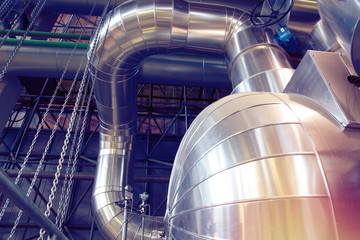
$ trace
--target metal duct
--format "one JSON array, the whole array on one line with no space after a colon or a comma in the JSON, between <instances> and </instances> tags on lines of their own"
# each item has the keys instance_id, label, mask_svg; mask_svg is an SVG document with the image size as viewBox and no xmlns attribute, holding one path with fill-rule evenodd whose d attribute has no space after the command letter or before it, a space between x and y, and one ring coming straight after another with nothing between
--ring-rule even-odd
<instances>
[{"instance_id":1,"label":"metal duct","mask_svg":"<svg viewBox=\"0 0 360 240\"><path fill-rule=\"evenodd\" d=\"M223 58L207 57L187 55L168 55L160 54L158 55L150 56L144 59L140 64L139 77L139 82L145 83L192 86L205 87L219 88L232 89L231 83L228 74L227 64Z\"/></svg>"},{"instance_id":2,"label":"metal duct","mask_svg":"<svg viewBox=\"0 0 360 240\"><path fill-rule=\"evenodd\" d=\"M233 88L233 93L240 92L251 92L255 91L274 92L282 92L291 78L295 71L291 66L288 59L288 56L282 48L275 44L273 37L273 32L269 29L262 29L250 27L239 30L231 36L227 44L226 57L229 64L229 76L232 82Z\"/></svg>"},{"instance_id":3,"label":"metal duct","mask_svg":"<svg viewBox=\"0 0 360 240\"><path fill-rule=\"evenodd\" d=\"M293 7L290 13L288 25L288 28L291 29L292 33L296 35L301 34L301 35L305 34L305 35L309 33L314 26L319 20L320 18L317 7L317 1L315 0L295 0Z\"/></svg>"},{"instance_id":4,"label":"metal duct","mask_svg":"<svg viewBox=\"0 0 360 240\"><path fill-rule=\"evenodd\" d=\"M327 23L322 20L319 20L318 22L310 32L309 34L310 36L310 41L311 49L315 50L324 51L334 51L339 50L340 47L336 39L335 35L331 29L327 24Z\"/></svg>"},{"instance_id":5,"label":"metal duct","mask_svg":"<svg viewBox=\"0 0 360 240\"><path fill-rule=\"evenodd\" d=\"M140 83L166 84L173 85L180 85L195 86L231 89L231 83L228 77L227 64L223 58L210 57L190 55L157 55L145 58L140 64L139 79ZM7 71L7 75L27 77L49 77L60 78L73 51L71 48L36 47L30 46L22 46ZM65 78L70 80L74 78L82 58L86 53L86 49L77 49L73 54L72 59L67 68ZM3 45L0 49L0 66L4 66L6 62L13 50L14 46ZM84 73L85 64L82 64L80 72ZM83 76L79 74L80 79Z\"/></svg>"},{"instance_id":6,"label":"metal duct","mask_svg":"<svg viewBox=\"0 0 360 240\"><path fill-rule=\"evenodd\" d=\"M67 48L38 47L22 46L19 50L16 56L10 65L7 71L7 75L23 76L28 77L55 77L60 78L68 61L73 49ZM86 56L86 49L78 49L73 53L72 59L67 68L65 78L70 79L74 78L82 58ZM0 49L0 66L4 66L9 57L13 51L15 46L3 45ZM84 70L84 66L82 66L82 73Z\"/></svg>"},{"instance_id":7,"label":"metal duct","mask_svg":"<svg viewBox=\"0 0 360 240\"><path fill-rule=\"evenodd\" d=\"M57 227L54 223L52 223L50 219L46 217L36 204L31 200L28 197L9 177L8 178L6 174L1 168L0 173L0 178L1 182L0 187L1 192L6 196L20 208L25 214L36 222L50 234L55 236L54 238L62 240L69 240Z\"/></svg>"},{"instance_id":8,"label":"metal duct","mask_svg":"<svg viewBox=\"0 0 360 240\"><path fill-rule=\"evenodd\" d=\"M289 19L288 26L290 29L296 33L303 34L307 34L313 27L319 19L319 15L317 11L317 0L295 0ZM47 0L44 10L57 13L88 15L93 7L94 7L93 15L96 16L100 15L104 8L108 0ZM251 12L260 1L261 0L187 0L187 2L225 6L244 10L245 11ZM127 0L117 0L111 2L110 5L116 7ZM38 0L31 0L31 3L35 6Z\"/></svg>"},{"instance_id":9,"label":"metal duct","mask_svg":"<svg viewBox=\"0 0 360 240\"><path fill-rule=\"evenodd\" d=\"M292 71L286 53L279 47L273 44L272 37L269 32L250 27L249 14L232 8L191 3L180 0L160 0L152 1L140 0L127 2L108 13L97 40L98 45L91 45L95 49L95 53L91 60L91 72L95 85L95 96L99 113L101 129L101 139L96 178L92 200L95 218L99 228L108 239L119 239L126 212L121 204L131 194L124 189L129 183L129 167L132 157L132 143L136 128L136 78L141 60L150 55L161 53L166 53L185 50L198 53L226 55L233 84L235 86L243 80L252 83L258 81L257 75L262 75L262 78L270 76L269 81L278 80L272 84L265 84L266 87L275 85L275 89L283 88L277 82L282 84L290 79L288 72ZM141 219L141 215L132 214L129 218L129 228L128 235L134 237L137 233ZM263 85L247 84L254 89L259 85L261 90ZM145 237L157 238L159 236L149 235ZM286 79L278 79L284 75Z\"/></svg>"},{"instance_id":10,"label":"metal duct","mask_svg":"<svg viewBox=\"0 0 360 240\"><path fill-rule=\"evenodd\" d=\"M103 10L108 0L75 0L77 1L71 0L47 0L45 7L45 10L58 13L79 14L88 15L95 4L94 10L92 15L99 16ZM210 4L225 5L230 7L242 9L247 11L251 11L256 5L260 0L248 0L244 1L230 0L223 1L219 0L188 0L188 2L196 2L204 4ZM115 7L128 0L116 0L110 3L112 4L116 4ZM32 5L36 5L37 0L31 0ZM297 0L300 2L304 0Z\"/></svg>"},{"instance_id":11,"label":"metal duct","mask_svg":"<svg viewBox=\"0 0 360 240\"><path fill-rule=\"evenodd\" d=\"M337 37L337 39L342 48L348 53L351 58L352 63L358 75L360 74L360 10L360 5L358 0L341 1L335 0L318 0L318 6L321 17L328 25L333 31Z\"/></svg>"},{"instance_id":12,"label":"metal duct","mask_svg":"<svg viewBox=\"0 0 360 240\"><path fill-rule=\"evenodd\" d=\"M45 5L44 10L56 13L75 14L84 15L88 15L90 14L93 7L94 7L93 14L95 16L100 16L108 0L75 0L77 1L71 0L47 0ZM32 5L36 5L37 1L38 0L30 0ZM116 4L118 5L125 1L126 0L118 0Z\"/></svg>"}]
</instances>

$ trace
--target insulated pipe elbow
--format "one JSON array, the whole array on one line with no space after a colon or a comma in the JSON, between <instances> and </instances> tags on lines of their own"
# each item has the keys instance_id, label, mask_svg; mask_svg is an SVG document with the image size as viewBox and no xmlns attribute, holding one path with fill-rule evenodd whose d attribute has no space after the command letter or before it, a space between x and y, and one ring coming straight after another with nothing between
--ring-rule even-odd
<instances>
[{"instance_id":1,"label":"insulated pipe elbow","mask_svg":"<svg viewBox=\"0 0 360 240\"><path fill-rule=\"evenodd\" d=\"M110 239L122 239L123 225L126 219L125 214L124 204L126 200L132 199L132 193L127 191L126 187L131 176L131 172L129 172L132 155L132 147L133 135L125 135L113 136L102 132L100 135L100 150L98 160L94 187L92 197L92 206L96 223L103 235ZM144 234L146 239L160 239L163 232L163 222L162 218L156 217L145 216L145 230ZM128 239L140 238L142 233L141 228L143 215L130 212L128 215L128 226L127 231Z\"/></svg>"},{"instance_id":2,"label":"insulated pipe elbow","mask_svg":"<svg viewBox=\"0 0 360 240\"><path fill-rule=\"evenodd\" d=\"M276 69L287 69L290 65L284 52L270 41L268 36L263 34L262 30L246 31L251 28L248 13L231 8L191 3L181 0L127 1L108 13L97 39L92 40L90 52L94 52L93 56L89 56L91 73L95 86L95 96L101 128L101 140L97 171L92 201L98 228L110 239L119 239L123 218L123 209L121 203L129 193L125 191L125 187L128 183L129 175L129 167L132 160L132 143L136 129L136 98L137 76L140 62L146 57L151 55L185 50L195 53L225 55L230 66L231 78L234 85L257 74L257 71L267 72ZM135 214L130 216L128 223L128 236L137 236L139 216ZM265 56L260 69L257 65L259 56ZM233 74L232 72L241 72L241 68L245 71L246 75ZM247 40L242 42L237 40ZM152 239L160 236L156 235ZM245 35L241 34L244 30Z\"/></svg>"}]
</instances>

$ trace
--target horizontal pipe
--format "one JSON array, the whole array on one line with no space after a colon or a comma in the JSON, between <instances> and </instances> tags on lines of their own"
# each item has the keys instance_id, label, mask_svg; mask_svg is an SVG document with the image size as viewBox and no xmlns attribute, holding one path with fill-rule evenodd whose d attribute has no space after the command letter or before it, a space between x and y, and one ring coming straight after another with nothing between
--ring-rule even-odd
<instances>
[{"instance_id":1,"label":"horizontal pipe","mask_svg":"<svg viewBox=\"0 0 360 240\"><path fill-rule=\"evenodd\" d=\"M135 175L133 179L135 183L136 182L140 182L157 183L168 183L170 178L170 176L148 176L144 175L140 176L141 175Z\"/></svg>"},{"instance_id":2,"label":"horizontal pipe","mask_svg":"<svg viewBox=\"0 0 360 240\"><path fill-rule=\"evenodd\" d=\"M58 239L63 240L67 240L68 238L48 219L40 210L21 190L18 186L13 183L1 168L0 173L0 191L2 192L16 205L26 214L35 221L42 227L51 235L56 235Z\"/></svg>"},{"instance_id":3,"label":"horizontal pipe","mask_svg":"<svg viewBox=\"0 0 360 240\"><path fill-rule=\"evenodd\" d=\"M223 58L210 57L195 55L182 55L156 55L145 58L140 65L139 78L140 83L195 86L231 89L231 84L227 70L227 65ZM18 52L16 57L8 68L7 74L11 75L27 77L47 77L60 78L73 49L65 47L45 46L38 47L34 46L22 46ZM82 58L87 51L84 49L77 49L73 54L72 59L67 68L67 72L64 78L72 79L75 75ZM6 62L14 48L13 46L5 45L0 48L0 66L4 66ZM85 63L81 68L81 72L84 72ZM80 73L79 77L82 77Z\"/></svg>"},{"instance_id":4,"label":"horizontal pipe","mask_svg":"<svg viewBox=\"0 0 360 240\"><path fill-rule=\"evenodd\" d=\"M78 14L86 15L90 13L92 8L94 7L93 16L99 16L108 0L75 0L77 1L69 0L47 0L45 7L45 10L57 13ZM254 8L261 0L245 0L241 1L237 0L187 0L187 2L197 3L208 4L231 7L251 12ZM316 11L316 0L295 0L294 7L295 11L304 10L305 7L308 12L312 13L308 10L310 5L312 7L311 11ZM114 7L126 1L127 0L117 0ZM31 2L34 6L36 4L37 0L31 0Z\"/></svg>"},{"instance_id":5,"label":"horizontal pipe","mask_svg":"<svg viewBox=\"0 0 360 240\"><path fill-rule=\"evenodd\" d=\"M68 229L85 230L89 230L91 229L91 225L75 224L77 225L71 224L66 224L66 226ZM27 223L23 222L18 224L17 228L26 228L37 229L40 227L36 224L32 223ZM1 229L6 228L12 228L14 224L14 222L7 222L1 221L0 223L0 227ZM35 239L34 237L33 239Z\"/></svg>"},{"instance_id":6,"label":"horizontal pipe","mask_svg":"<svg viewBox=\"0 0 360 240\"><path fill-rule=\"evenodd\" d=\"M317 11L317 0L295 0L289 19L288 27L293 31L306 34L309 32L319 19L319 15ZM76 14L85 15L89 15L94 6L93 15L96 16L100 16L108 0L75 0L77 1L69 0L47 0L44 10L56 13ZM235 0L187 0L187 2L208 4L231 7L251 12L260 1L261 0L241 0L243 1ZM110 2L110 7L116 7L127 0L119 0L114 3ZM33 5L37 4L37 0L30 0Z\"/></svg>"},{"instance_id":7,"label":"horizontal pipe","mask_svg":"<svg viewBox=\"0 0 360 240\"><path fill-rule=\"evenodd\" d=\"M69 39L78 39L80 38L82 40L90 40L91 36L92 35L84 34L79 34L63 33L51 32L33 31L29 31L27 34L27 36L32 37L43 37L50 38ZM10 32L10 36L20 36L24 35L26 31L22 30L13 30ZM0 34L3 35L7 34L10 30L8 29L0 29Z\"/></svg>"},{"instance_id":8,"label":"horizontal pipe","mask_svg":"<svg viewBox=\"0 0 360 240\"><path fill-rule=\"evenodd\" d=\"M23 46L22 45L13 61L8 68L7 75L10 75L26 77L47 77L60 78L66 66L73 49L68 48L48 46L47 47ZM73 54L72 59L69 64L66 72L65 79L73 79L75 76L81 60L85 55L86 49L77 49ZM6 62L13 50L15 46L3 45L0 49L0 66L4 66ZM84 72L84 63L80 71ZM79 78L81 78L83 74L79 74Z\"/></svg>"},{"instance_id":9,"label":"horizontal pipe","mask_svg":"<svg viewBox=\"0 0 360 240\"><path fill-rule=\"evenodd\" d=\"M94 5L95 5L92 15L95 16L100 16L108 0L75 0L77 1L71 0L49 0L46 3L45 7L44 5L44 11L48 11L56 13L74 14L83 15L89 15L91 12ZM31 0L31 5L35 6L37 2L37 0ZM120 4L126 0L124 0L115 1L116 5ZM112 7L116 7L114 6L114 1L110 1Z\"/></svg>"},{"instance_id":10,"label":"horizontal pipe","mask_svg":"<svg viewBox=\"0 0 360 240\"><path fill-rule=\"evenodd\" d=\"M93 15L96 16L100 16L108 0L75 0L77 1L69 0L47 0L44 10L49 11L56 13L77 14L84 15L88 15L94 6ZM188 0L188 2L207 4L219 5L223 6L225 5L231 7L237 8L248 11L251 11L253 8L261 0L247 0L243 1L233 0L228 0L224 1L220 0ZM115 7L121 4L127 0L119 0L114 2L110 1L111 7ZM35 5L37 2L37 0L31 0L31 4Z\"/></svg>"},{"instance_id":11,"label":"horizontal pipe","mask_svg":"<svg viewBox=\"0 0 360 240\"><path fill-rule=\"evenodd\" d=\"M140 77L140 82L146 83L176 85L197 86L219 88L231 89L231 82L228 76L227 65L224 59L214 57L191 55L154 55L146 58L140 65L140 69L139 73Z\"/></svg>"},{"instance_id":12,"label":"horizontal pipe","mask_svg":"<svg viewBox=\"0 0 360 240\"><path fill-rule=\"evenodd\" d=\"M134 181L137 182L159 183L168 183L169 181L170 176L160 176L140 175L135 175L134 177ZM95 175L94 173L83 173L79 172L81 173L75 173L73 179L76 180L89 180L89 181L94 179ZM54 177L55 172L45 171L43 171L39 173L38 178L41 179L53 179ZM22 173L22 177L28 178L32 178L34 176L34 172L32 171L25 171ZM19 171L9 170L5 173L10 177L16 177ZM65 178L65 174L61 174L58 179L63 179Z\"/></svg>"},{"instance_id":13,"label":"horizontal pipe","mask_svg":"<svg viewBox=\"0 0 360 240\"><path fill-rule=\"evenodd\" d=\"M77 48L80 49L87 49L89 45L90 44L84 43L64 42L49 41L37 40L24 40L22 44L23 46L27 46L46 47L67 48L69 48L73 49L77 44ZM5 40L5 44L8 45L18 45L20 41L21 40L15 39L9 39L9 38ZM0 42L2 42L4 38L0 38Z\"/></svg>"}]
</instances>

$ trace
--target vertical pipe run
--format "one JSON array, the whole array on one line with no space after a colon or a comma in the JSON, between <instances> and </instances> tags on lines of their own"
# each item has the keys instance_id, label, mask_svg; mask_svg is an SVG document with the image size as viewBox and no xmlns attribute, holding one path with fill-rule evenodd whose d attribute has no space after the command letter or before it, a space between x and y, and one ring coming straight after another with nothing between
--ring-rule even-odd
<instances>
[{"instance_id":1,"label":"vertical pipe run","mask_svg":"<svg viewBox=\"0 0 360 240\"><path fill-rule=\"evenodd\" d=\"M145 229L145 218L144 214L145 216L144 212L142 215L142 223L141 221L142 229L141 240L144 240L144 237L145 233L144 235L145 231L144 233Z\"/></svg>"},{"instance_id":2,"label":"vertical pipe run","mask_svg":"<svg viewBox=\"0 0 360 240\"><path fill-rule=\"evenodd\" d=\"M12 116L12 112L17 101L20 95L23 88L22 84L20 82L17 77L13 76L6 76L0 84L0 107L1 111L0 124L0 134L2 133L5 128L6 124L8 121L10 116Z\"/></svg>"},{"instance_id":3,"label":"vertical pipe run","mask_svg":"<svg viewBox=\"0 0 360 240\"><path fill-rule=\"evenodd\" d=\"M186 86L185 85L183 86L184 92L184 104L185 120L185 128L187 131L188 127L188 114L187 103L187 99Z\"/></svg>"},{"instance_id":4,"label":"vertical pipe run","mask_svg":"<svg viewBox=\"0 0 360 240\"><path fill-rule=\"evenodd\" d=\"M127 200L125 200L124 203L124 223L122 227L122 240L126 240L127 238L127 234L128 218L128 211Z\"/></svg>"}]
</instances>

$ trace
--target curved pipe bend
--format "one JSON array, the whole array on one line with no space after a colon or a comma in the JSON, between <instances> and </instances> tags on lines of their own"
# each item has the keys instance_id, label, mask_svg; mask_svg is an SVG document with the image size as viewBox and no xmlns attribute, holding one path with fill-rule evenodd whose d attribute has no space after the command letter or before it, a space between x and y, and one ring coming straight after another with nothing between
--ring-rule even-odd
<instances>
[{"instance_id":1,"label":"curved pipe bend","mask_svg":"<svg viewBox=\"0 0 360 240\"><path fill-rule=\"evenodd\" d=\"M229 72L234 88L245 79L248 85L257 86L251 82L252 76L271 71L291 68L286 53L275 45L269 32L251 27L248 13L232 8L192 3L181 0L156 0L152 1L144 0L133 0L124 3L108 13L97 40L98 45L90 44L96 50L91 62L91 72L95 86L95 96L99 113L101 133L100 151L92 200L94 213L98 227L108 239L120 239L124 216L124 210L120 203L131 193L125 191L125 186L131 183L129 170L132 160L132 146L137 124L136 105L136 93L137 81L136 77L141 60L150 55L180 51L190 51L195 53L224 55L229 65ZM142 215L130 214L128 224L128 235L132 239L138 235ZM147 226L146 237L153 239L161 238L158 231L150 229L159 229L157 219ZM286 80L280 81L285 83L291 78L286 74Z\"/></svg>"}]
</instances>

